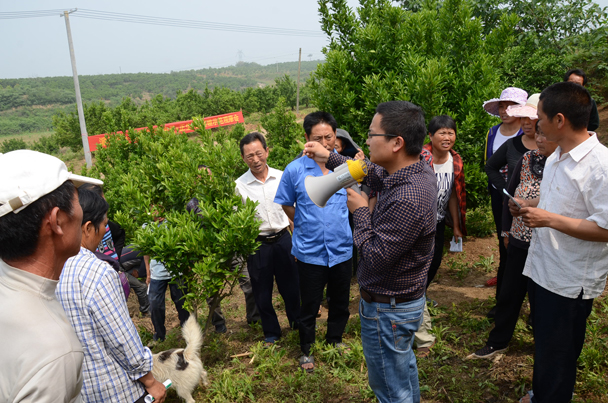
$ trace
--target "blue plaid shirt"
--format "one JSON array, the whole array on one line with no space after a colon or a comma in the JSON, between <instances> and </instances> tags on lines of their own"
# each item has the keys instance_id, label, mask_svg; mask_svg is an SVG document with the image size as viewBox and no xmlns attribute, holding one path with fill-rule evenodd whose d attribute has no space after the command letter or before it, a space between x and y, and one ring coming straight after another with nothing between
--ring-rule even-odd
<instances>
[{"instance_id":1,"label":"blue plaid shirt","mask_svg":"<svg viewBox=\"0 0 608 403\"><path fill-rule=\"evenodd\" d=\"M437 185L433 170L423 160L399 170L391 175L383 168L366 160L368 172L364 182L379 194L377 203L372 214L367 207L358 208L353 215L354 225L354 241L359 250L360 259L357 272L359 285L366 291L377 294L414 300L424 295L428 271L433 255L436 226ZM330 170L345 162L348 158L332 153L326 165Z\"/></svg>"},{"instance_id":2,"label":"blue plaid shirt","mask_svg":"<svg viewBox=\"0 0 608 403\"><path fill-rule=\"evenodd\" d=\"M143 346L137 331L129 315L121 283L117 272L87 249L81 248L80 253L66 261L55 293L63 308L83 347L85 356L83 367L83 385L81 393L84 402L134 402L144 394L146 388L137 380L152 370L152 352Z\"/></svg>"}]
</instances>

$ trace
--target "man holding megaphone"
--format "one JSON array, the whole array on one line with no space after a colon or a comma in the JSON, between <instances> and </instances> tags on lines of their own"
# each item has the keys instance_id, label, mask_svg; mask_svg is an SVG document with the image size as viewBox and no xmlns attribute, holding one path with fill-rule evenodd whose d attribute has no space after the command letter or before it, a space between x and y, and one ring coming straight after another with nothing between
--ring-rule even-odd
<instances>
[{"instance_id":1,"label":"man holding megaphone","mask_svg":"<svg viewBox=\"0 0 608 403\"><path fill-rule=\"evenodd\" d=\"M328 312L326 342L343 349L342 336L349 317L349 304L350 282L352 270L352 253L353 239L348 220L348 214L346 190L339 186L339 190L331 192L323 202L326 207L320 207L313 202L306 191L305 181L307 177L323 177L332 174L325 164L303 156L291 162L284 170L274 202L283 206L284 211L294 223L291 253L296 257L300 284L301 304L299 333L301 348L303 355L300 359L300 367L307 372L312 372L314 368L314 360L310 350L315 341L315 330L316 318L323 296L324 289L327 284ZM328 153L335 153L337 122L331 114L320 111L306 115L303 125L307 142L313 142Z\"/></svg>"},{"instance_id":2,"label":"man holding megaphone","mask_svg":"<svg viewBox=\"0 0 608 403\"><path fill-rule=\"evenodd\" d=\"M368 368L369 384L380 402L421 402L416 361L412 348L413 335L421 323L425 301L426 278L433 254L436 225L436 208L437 188L435 176L431 168L419 157L426 133L424 114L420 107L405 101L394 101L379 104L369 128L367 143L370 153L370 162L366 161L368 173L363 182L380 194L372 216L366 196L347 188L348 208L353 213L355 245L359 248L360 260L357 272L361 296L359 308L363 349ZM314 141L305 144L304 154L331 170L346 162L347 158L330 152Z\"/></svg>"}]
</instances>

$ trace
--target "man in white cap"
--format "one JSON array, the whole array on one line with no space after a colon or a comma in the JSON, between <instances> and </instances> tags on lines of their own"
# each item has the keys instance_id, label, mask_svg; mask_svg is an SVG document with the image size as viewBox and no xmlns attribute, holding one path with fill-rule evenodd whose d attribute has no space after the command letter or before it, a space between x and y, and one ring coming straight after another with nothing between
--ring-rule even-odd
<instances>
[{"instance_id":1,"label":"man in white cap","mask_svg":"<svg viewBox=\"0 0 608 403\"><path fill-rule=\"evenodd\" d=\"M102 184L100 180L75 175L69 172L62 161L52 156L28 150L19 150L0 155L0 302L2 306L0 313L0 363L0 395L3 401L18 402L80 402L82 375L83 350L76 335L55 296L55 290L65 261L80 251L82 210L78 202L76 187L83 183Z\"/></svg>"}]
</instances>

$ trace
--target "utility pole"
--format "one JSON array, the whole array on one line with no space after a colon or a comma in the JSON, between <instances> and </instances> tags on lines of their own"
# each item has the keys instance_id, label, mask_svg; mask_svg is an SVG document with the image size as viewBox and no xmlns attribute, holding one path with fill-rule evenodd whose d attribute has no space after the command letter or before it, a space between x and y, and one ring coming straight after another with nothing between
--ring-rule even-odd
<instances>
[{"instance_id":1,"label":"utility pole","mask_svg":"<svg viewBox=\"0 0 608 403\"><path fill-rule=\"evenodd\" d=\"M300 90L299 85L300 87L300 77L301 57L301 48L299 48L299 61L298 68L297 85L297 89L296 108L296 114L299 113L299 96Z\"/></svg>"},{"instance_id":2,"label":"utility pole","mask_svg":"<svg viewBox=\"0 0 608 403\"><path fill-rule=\"evenodd\" d=\"M69 11L64 11L62 16L65 17L66 27L69 47L74 80L75 89L78 113L82 140L86 163L89 170L92 166L92 159L88 141L88 137L85 120L79 83L77 71L74 51L69 20L69 14L78 10L76 9Z\"/></svg>"}]
</instances>

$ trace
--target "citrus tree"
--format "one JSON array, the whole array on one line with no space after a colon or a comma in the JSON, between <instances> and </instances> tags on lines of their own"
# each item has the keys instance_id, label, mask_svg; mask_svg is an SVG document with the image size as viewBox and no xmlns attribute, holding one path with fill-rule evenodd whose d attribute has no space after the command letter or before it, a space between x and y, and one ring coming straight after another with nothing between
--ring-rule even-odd
<instances>
[{"instance_id":1,"label":"citrus tree","mask_svg":"<svg viewBox=\"0 0 608 403\"><path fill-rule=\"evenodd\" d=\"M125 228L128 238L142 253L164 263L169 272L185 281L187 288L186 307L196 313L208 297L218 295L217 303L231 293L239 277L238 265L257 249L256 237L259 233L259 224L255 218L255 202L248 201L244 204L234 191L234 180L246 170L237 143L224 128L213 132L205 130L202 120L195 120L200 142L189 140L187 134L177 134L159 129L148 132L133 133L130 139L120 134L108 137L107 147L96 151L96 163L91 174L103 178L106 197L110 205L110 217ZM195 196L199 201L200 212L187 212L186 205ZM205 169L198 170L202 163L212 170L211 176Z\"/></svg>"},{"instance_id":2,"label":"citrus tree","mask_svg":"<svg viewBox=\"0 0 608 403\"><path fill-rule=\"evenodd\" d=\"M507 15L489 32L485 33L481 22L473 18L471 5L467 0L423 1L413 12L386 0L362 0L356 11L348 7L346 0L319 0L322 27L331 42L325 49L326 63L319 65L313 76L313 102L318 108L332 113L337 119L339 126L349 131L355 141L362 145L377 104L393 100L407 100L423 107L428 122L434 115L447 114L453 117L458 125L458 134L455 148L462 156L465 162L469 206L474 207L484 200L486 182L483 178L482 158L485 132L499 120L489 116L481 107L483 101L498 96L505 85L498 72L494 55L513 43L517 16Z\"/></svg>"}]
</instances>

